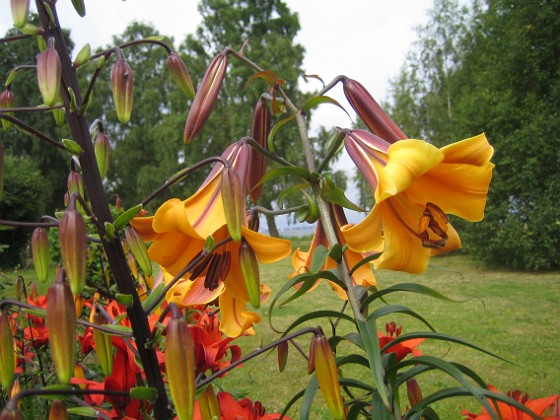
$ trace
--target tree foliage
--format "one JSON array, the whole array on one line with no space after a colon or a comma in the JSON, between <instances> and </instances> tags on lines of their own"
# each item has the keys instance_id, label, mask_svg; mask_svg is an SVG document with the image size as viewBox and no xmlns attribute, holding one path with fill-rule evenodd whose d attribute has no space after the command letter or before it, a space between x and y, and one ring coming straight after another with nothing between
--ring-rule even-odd
<instances>
[{"instance_id":1,"label":"tree foliage","mask_svg":"<svg viewBox=\"0 0 560 420\"><path fill-rule=\"evenodd\" d=\"M484 221L464 229L465 247L484 264L506 266L518 269L551 269L560 267L560 212L559 208L560 182L557 175L560 171L560 139L557 128L560 124L558 106L560 99L560 46L558 42L560 1L487 0L472 3L469 14L464 14L456 1L440 0L435 3L430 23L420 31L415 53L410 55L399 76L393 81L392 114L410 137L425 137L436 144L441 145L485 131L494 147L496 169Z\"/></svg>"}]
</instances>

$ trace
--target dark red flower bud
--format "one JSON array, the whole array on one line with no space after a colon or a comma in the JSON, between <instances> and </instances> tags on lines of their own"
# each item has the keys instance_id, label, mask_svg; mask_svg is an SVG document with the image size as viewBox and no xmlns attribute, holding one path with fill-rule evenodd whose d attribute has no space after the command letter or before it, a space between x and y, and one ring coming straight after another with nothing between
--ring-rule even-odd
<instances>
[{"instance_id":1,"label":"dark red flower bud","mask_svg":"<svg viewBox=\"0 0 560 420\"><path fill-rule=\"evenodd\" d=\"M0 95L0 110L10 108L15 108L15 96L11 90L8 86ZM7 131L12 127L12 122L5 119L0 119L2 124L3 129ZM14 113L13 112L8 112L7 114L13 117Z\"/></svg>"},{"instance_id":2,"label":"dark red flower bud","mask_svg":"<svg viewBox=\"0 0 560 420\"><path fill-rule=\"evenodd\" d=\"M133 75L132 70L128 63L122 58L122 52L113 67L111 75L112 93L118 119L123 124L129 121L131 115L133 102Z\"/></svg>"},{"instance_id":3,"label":"dark red flower bud","mask_svg":"<svg viewBox=\"0 0 560 420\"><path fill-rule=\"evenodd\" d=\"M65 270L73 293L78 296L85 286L86 278L87 248L86 227L80 212L75 208L74 201L70 199L70 205L64 213L59 225L60 249Z\"/></svg>"},{"instance_id":4,"label":"dark red flower bud","mask_svg":"<svg viewBox=\"0 0 560 420\"><path fill-rule=\"evenodd\" d=\"M364 87L357 81L350 79L345 79L343 83L343 90L351 106L371 131L388 142L393 143L399 140L408 138L387 114L383 110Z\"/></svg>"},{"instance_id":5,"label":"dark red flower bud","mask_svg":"<svg viewBox=\"0 0 560 420\"><path fill-rule=\"evenodd\" d=\"M414 378L409 378L406 382L407 395L412 408L423 400L422 393L419 386L417 382Z\"/></svg>"},{"instance_id":6,"label":"dark red flower bud","mask_svg":"<svg viewBox=\"0 0 560 420\"><path fill-rule=\"evenodd\" d=\"M218 95L226 73L228 61L226 53L220 53L213 59L207 69L194 98L191 108L188 115L184 131L184 143L190 143L200 131L210 114Z\"/></svg>"},{"instance_id":7,"label":"dark red flower bud","mask_svg":"<svg viewBox=\"0 0 560 420\"><path fill-rule=\"evenodd\" d=\"M167 62L168 67L175 81L184 94L190 99L193 99L195 96L195 91L186 66L183 60L176 52L172 52L168 57Z\"/></svg>"},{"instance_id":8,"label":"dark red flower bud","mask_svg":"<svg viewBox=\"0 0 560 420\"><path fill-rule=\"evenodd\" d=\"M262 191L263 185L257 185L264 175L266 171L266 159L264 155L251 147L248 167L249 169L247 183L248 190L252 202L256 203ZM254 114L252 130L252 138L262 147L267 149L269 135L271 127L271 115L270 110L265 100L261 98L257 103Z\"/></svg>"},{"instance_id":9,"label":"dark red flower bud","mask_svg":"<svg viewBox=\"0 0 560 420\"><path fill-rule=\"evenodd\" d=\"M77 327L75 307L72 292L68 284L64 280L64 270L60 270L57 277L56 282L52 285L47 294L46 320L49 331L49 343L55 368L58 378L61 383L68 383L73 374L75 361L76 329Z\"/></svg>"},{"instance_id":10,"label":"dark red flower bud","mask_svg":"<svg viewBox=\"0 0 560 420\"><path fill-rule=\"evenodd\" d=\"M48 42L48 47L37 56L37 78L40 91L45 105L50 106L54 105L60 94L61 78L62 67L59 55L54 46L54 38L50 38Z\"/></svg>"}]
</instances>

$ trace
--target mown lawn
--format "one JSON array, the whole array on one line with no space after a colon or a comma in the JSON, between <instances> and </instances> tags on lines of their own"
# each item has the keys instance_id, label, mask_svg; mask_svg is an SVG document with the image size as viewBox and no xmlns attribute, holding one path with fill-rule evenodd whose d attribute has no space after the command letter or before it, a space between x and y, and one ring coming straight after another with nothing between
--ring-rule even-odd
<instances>
[{"instance_id":1,"label":"mown lawn","mask_svg":"<svg viewBox=\"0 0 560 420\"><path fill-rule=\"evenodd\" d=\"M425 342L418 348L425 354L441 357L448 361L464 363L473 369L489 383L503 391L520 389L536 398L560 392L559 350L560 332L558 325L560 318L560 273L556 272L539 274L488 270L477 266L470 257L461 255L434 258L427 272L418 276L381 270L377 275L380 288L403 282L413 282L431 287L461 303L456 303L410 294L390 295L388 303L406 305L423 316L440 332L462 338L506 359L510 364L480 352L457 345L449 345L438 342ZM246 395L263 402L268 411L280 411L289 398L307 385L306 362L291 346L288 366L282 374L278 372L275 353L251 361L222 380L224 388L241 396ZM285 328L298 317L308 311L341 308L341 303L325 283L319 288L274 313L273 325L278 329ZM471 397L443 401L434 407L443 419L461 419L461 408L479 412L478 406ZM256 329L257 336L237 341L246 353L277 337L268 324L267 315L269 304L260 309L264 320ZM292 267L288 259L274 265L262 267L262 281L271 287L274 295L285 281ZM444 375L427 373L417 378L425 395L445 387L457 386L456 381ZM403 331L426 330L425 326L411 317L401 316L381 320L379 328L383 329L386 322L393 321L403 325ZM328 418L319 397L313 418ZM338 334L348 332L351 328L341 323ZM310 336L299 341L304 347L308 345ZM317 326L316 320L305 325ZM328 323L323 323L323 329L329 329Z\"/></svg>"}]
</instances>

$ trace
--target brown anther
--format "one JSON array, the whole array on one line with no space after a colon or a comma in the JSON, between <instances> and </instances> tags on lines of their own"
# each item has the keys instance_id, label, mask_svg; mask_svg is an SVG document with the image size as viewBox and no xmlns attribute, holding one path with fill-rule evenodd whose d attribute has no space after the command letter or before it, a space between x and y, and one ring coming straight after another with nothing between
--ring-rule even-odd
<instances>
[{"instance_id":1,"label":"brown anther","mask_svg":"<svg viewBox=\"0 0 560 420\"><path fill-rule=\"evenodd\" d=\"M189 279L194 281L195 279L199 277L206 268L210 262L214 254L210 253L209 253L197 264L195 266L192 270ZM200 251L193 259L193 260L198 258L202 255L202 251Z\"/></svg>"},{"instance_id":2,"label":"brown anther","mask_svg":"<svg viewBox=\"0 0 560 420\"><path fill-rule=\"evenodd\" d=\"M434 203L428 202L422 216L419 220L419 236L424 247L431 248L439 248L444 246L448 237L446 233L448 226L448 219L444 212L436 205ZM430 236L430 232L436 236L439 238L433 238Z\"/></svg>"},{"instance_id":3,"label":"brown anther","mask_svg":"<svg viewBox=\"0 0 560 420\"><path fill-rule=\"evenodd\" d=\"M215 254L210 263L206 275L204 283L204 287L210 291L215 290L218 286L220 278L220 263L222 259L222 254Z\"/></svg>"}]
</instances>

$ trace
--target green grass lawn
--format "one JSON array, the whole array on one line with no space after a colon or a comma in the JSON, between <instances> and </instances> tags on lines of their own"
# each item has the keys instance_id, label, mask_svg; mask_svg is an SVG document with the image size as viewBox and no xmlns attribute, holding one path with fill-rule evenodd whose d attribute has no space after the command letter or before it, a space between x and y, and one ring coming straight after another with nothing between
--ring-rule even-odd
<instances>
[{"instance_id":1,"label":"green grass lawn","mask_svg":"<svg viewBox=\"0 0 560 420\"><path fill-rule=\"evenodd\" d=\"M423 316L440 332L459 337L478 345L510 361L508 363L479 352L456 345L449 346L440 342L425 342L418 348L425 354L441 357L448 361L464 363L473 369L489 383L503 391L519 389L536 398L560 392L559 350L560 332L558 325L560 318L560 273L556 272L539 274L488 270L478 267L467 255L456 255L435 258L423 275L411 275L389 271L381 271L376 274L380 288L403 282L414 282L434 288L449 297L463 302L454 303L412 294L389 295L388 303L406 305ZM241 396L246 395L263 402L269 411L280 410L293 394L305 387L309 379L305 373L306 361L290 346L290 356L287 369L282 373L278 372L275 353L251 361L222 380L224 388ZM274 327L282 329L306 311L341 308L341 303L325 283L319 288L281 309L275 311ZM264 320L256 329L257 336L238 340L245 353L277 337L267 323L268 304L260 309ZM288 259L274 265L262 267L262 282L267 284L276 292L286 280L292 266ZM479 413L478 405L470 398L443 401L435 407L442 419L460 419L462 407ZM417 378L425 395L443 387L459 385L452 379L440 374L427 373ZM427 329L419 321L406 316L382 319L379 327L392 320L403 325L404 332ZM329 417L319 401L313 418ZM301 345L308 345L310 337L305 337ZM348 331L341 325L343 333ZM308 326L318 325L312 322Z\"/></svg>"}]
</instances>

